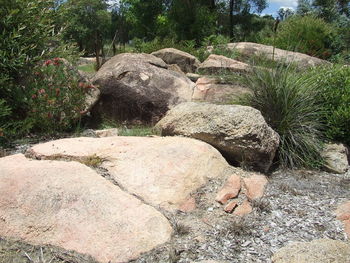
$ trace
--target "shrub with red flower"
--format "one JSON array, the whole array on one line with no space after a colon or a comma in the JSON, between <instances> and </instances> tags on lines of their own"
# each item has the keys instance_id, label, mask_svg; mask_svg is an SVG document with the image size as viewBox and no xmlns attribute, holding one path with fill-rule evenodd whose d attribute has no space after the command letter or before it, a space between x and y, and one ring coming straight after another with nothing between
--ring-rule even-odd
<instances>
[{"instance_id":1,"label":"shrub with red flower","mask_svg":"<svg viewBox=\"0 0 350 263\"><path fill-rule=\"evenodd\" d=\"M77 72L71 70L58 58L53 58L55 59L45 61L42 66L38 66L33 77L30 88L33 92L30 96L29 105L31 108L29 115L30 120L34 129L45 132L63 131L70 128L81 118L81 114L85 109L85 83L79 81L80 77ZM35 77L38 75L42 76L39 78Z\"/></svg>"}]
</instances>

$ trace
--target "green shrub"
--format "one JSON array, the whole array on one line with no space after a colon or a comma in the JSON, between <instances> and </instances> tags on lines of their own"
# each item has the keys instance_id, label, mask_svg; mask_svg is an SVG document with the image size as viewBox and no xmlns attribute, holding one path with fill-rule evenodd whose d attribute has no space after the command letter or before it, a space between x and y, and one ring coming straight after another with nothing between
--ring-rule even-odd
<instances>
[{"instance_id":1,"label":"green shrub","mask_svg":"<svg viewBox=\"0 0 350 263\"><path fill-rule=\"evenodd\" d=\"M52 60L48 60L42 65L36 67L35 76L30 82L29 89L31 93L28 99L28 105L29 109L28 118L31 130L50 133L58 131L58 132L68 130L79 120L81 115L85 109L85 93L91 86L79 81L78 73L68 67L61 59L56 58Z\"/></svg>"},{"instance_id":2,"label":"green shrub","mask_svg":"<svg viewBox=\"0 0 350 263\"><path fill-rule=\"evenodd\" d=\"M312 16L292 16L280 24L277 31L276 38L272 36L261 41L265 44L275 45L278 48L287 50L296 51L325 59L329 58L332 54L331 45L333 39L336 34L335 28L330 24L319 18Z\"/></svg>"},{"instance_id":3,"label":"green shrub","mask_svg":"<svg viewBox=\"0 0 350 263\"><path fill-rule=\"evenodd\" d=\"M303 78L295 72L293 68L280 65L270 69L259 67L255 67L252 73L241 77L241 82L252 90L252 93L245 96L239 99L238 103L251 106L259 110L262 114L267 122L280 136L280 144L277 155L278 161L282 166L291 168L298 167L313 167L321 163L321 158L319 152L321 148L322 113L322 109L316 98L318 93L314 83L307 78Z\"/></svg>"},{"instance_id":4,"label":"green shrub","mask_svg":"<svg viewBox=\"0 0 350 263\"><path fill-rule=\"evenodd\" d=\"M325 113L325 119L326 129L325 134L328 139L345 143L350 146L350 67L348 66L333 65L326 67L311 69L305 76L305 77L313 80L316 84L319 90L319 97L320 101L323 105Z\"/></svg>"}]
</instances>

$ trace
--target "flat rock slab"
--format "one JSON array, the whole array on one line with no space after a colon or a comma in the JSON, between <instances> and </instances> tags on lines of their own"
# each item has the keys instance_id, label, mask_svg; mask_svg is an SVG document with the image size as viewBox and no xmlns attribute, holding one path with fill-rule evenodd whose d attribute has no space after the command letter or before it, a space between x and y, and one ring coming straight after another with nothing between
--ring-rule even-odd
<instances>
[{"instance_id":1,"label":"flat rock slab","mask_svg":"<svg viewBox=\"0 0 350 263\"><path fill-rule=\"evenodd\" d=\"M243 87L242 85L236 84L223 83L220 79L209 77L201 77L197 79L196 84L192 97L192 101L205 102L224 104L230 104L236 99L251 92L250 88Z\"/></svg>"},{"instance_id":2,"label":"flat rock slab","mask_svg":"<svg viewBox=\"0 0 350 263\"><path fill-rule=\"evenodd\" d=\"M211 54L204 62L199 65L198 70L198 71L203 72L209 74L220 74L227 73L231 72L246 73L251 71L251 66L245 63L232 59L228 58L224 56L220 55Z\"/></svg>"},{"instance_id":3,"label":"flat rock slab","mask_svg":"<svg viewBox=\"0 0 350 263\"><path fill-rule=\"evenodd\" d=\"M299 69L303 70L307 68L312 67L323 65L332 65L329 62L324 60L301 53L284 50L261 44L254 43L248 42L238 42L236 43L230 43L226 45L228 49L237 51L240 55L247 59L252 58L256 56L262 56L268 60L275 60L287 64L294 63Z\"/></svg>"},{"instance_id":4,"label":"flat rock slab","mask_svg":"<svg viewBox=\"0 0 350 263\"><path fill-rule=\"evenodd\" d=\"M136 258L142 253L148 251L169 240L172 233L172 229L168 221L162 214L152 207L145 204L133 196L123 191L117 186L108 181L86 166L77 162L47 161L30 160L20 154L1 158L0 162L0 236L10 238L16 238L35 245L48 244L90 255L103 263L114 263L125 262Z\"/></svg>"},{"instance_id":5,"label":"flat rock slab","mask_svg":"<svg viewBox=\"0 0 350 263\"><path fill-rule=\"evenodd\" d=\"M309 242L295 242L290 244L285 247L280 249L276 252L272 258L273 263L350 263L350 244L340 241L328 239L320 239Z\"/></svg>"},{"instance_id":6,"label":"flat rock slab","mask_svg":"<svg viewBox=\"0 0 350 263\"><path fill-rule=\"evenodd\" d=\"M202 186L211 178L221 177L229 166L226 161L216 149L205 143L194 139L178 137L119 137L93 138L75 138L58 140L34 146L29 151L29 155L41 159L65 158L70 159L83 159L92 156L97 156L103 160L101 166L106 169L112 178L127 191L138 196L151 205L172 211L180 208L188 200L190 193Z\"/></svg>"}]
</instances>

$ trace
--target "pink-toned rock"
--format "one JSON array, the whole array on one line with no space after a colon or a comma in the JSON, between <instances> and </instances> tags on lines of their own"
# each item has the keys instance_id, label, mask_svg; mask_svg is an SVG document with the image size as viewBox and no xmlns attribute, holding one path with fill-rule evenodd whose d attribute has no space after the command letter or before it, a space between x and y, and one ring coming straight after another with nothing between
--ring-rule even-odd
<instances>
[{"instance_id":1,"label":"pink-toned rock","mask_svg":"<svg viewBox=\"0 0 350 263\"><path fill-rule=\"evenodd\" d=\"M208 144L194 139L178 137L120 137L92 138L73 138L54 141L34 146L29 150L29 154L36 158L47 159L60 157L64 157L80 159L84 157L92 156L96 155L105 161L100 165L107 170L113 179L130 193L139 196L148 203L157 206L173 211L179 209L182 204L189 198L190 193L202 186L211 178L215 178L223 176L224 172L229 166L226 161L217 150Z\"/></svg>"},{"instance_id":2,"label":"pink-toned rock","mask_svg":"<svg viewBox=\"0 0 350 263\"><path fill-rule=\"evenodd\" d=\"M228 200L233 198L237 197L239 193L241 188L241 184L240 180L241 180L239 175L232 175L232 176L228 178L224 185L218 193L216 197L216 201L222 204L226 204Z\"/></svg>"},{"instance_id":3,"label":"pink-toned rock","mask_svg":"<svg viewBox=\"0 0 350 263\"><path fill-rule=\"evenodd\" d=\"M196 209L196 202L195 198L191 197L185 201L179 208L180 211L185 212L190 212Z\"/></svg>"},{"instance_id":4,"label":"pink-toned rock","mask_svg":"<svg viewBox=\"0 0 350 263\"><path fill-rule=\"evenodd\" d=\"M108 181L86 166L77 162L47 161L29 160L20 154L1 158L0 162L0 237L15 238L37 245L49 244L90 255L103 263L120 263L135 259L142 253L148 251L170 239L172 233L172 229L168 221L162 214L152 207L143 203L133 196L123 191L117 186Z\"/></svg>"},{"instance_id":5,"label":"pink-toned rock","mask_svg":"<svg viewBox=\"0 0 350 263\"><path fill-rule=\"evenodd\" d=\"M337 210L335 212L338 220L342 221L344 224L344 228L345 232L350 239L350 201L346 201L338 206Z\"/></svg>"},{"instance_id":6,"label":"pink-toned rock","mask_svg":"<svg viewBox=\"0 0 350 263\"><path fill-rule=\"evenodd\" d=\"M234 211L233 214L239 216L244 216L252 212L252 207L248 200L244 200L242 204L237 207Z\"/></svg>"},{"instance_id":7,"label":"pink-toned rock","mask_svg":"<svg viewBox=\"0 0 350 263\"><path fill-rule=\"evenodd\" d=\"M260 198L263 196L265 187L267 183L268 182L266 177L264 175L254 174L249 177L245 178L243 178L244 188L245 186L246 191L245 193L249 200L252 200Z\"/></svg>"},{"instance_id":8,"label":"pink-toned rock","mask_svg":"<svg viewBox=\"0 0 350 263\"><path fill-rule=\"evenodd\" d=\"M226 72L236 72L245 73L251 71L251 66L245 63L232 59L228 58L224 56L220 55L211 54L204 62L199 65L198 70L199 71L211 74L218 74Z\"/></svg>"},{"instance_id":9,"label":"pink-toned rock","mask_svg":"<svg viewBox=\"0 0 350 263\"><path fill-rule=\"evenodd\" d=\"M229 84L221 83L218 79L206 77L202 77L197 80L192 97L192 101L202 101L214 103L228 103L238 97L251 92L249 89L237 84Z\"/></svg>"},{"instance_id":10,"label":"pink-toned rock","mask_svg":"<svg viewBox=\"0 0 350 263\"><path fill-rule=\"evenodd\" d=\"M295 64L298 68L303 70L312 67L324 65L331 65L331 63L325 60L310 56L301 53L284 50L270 46L249 42L238 42L236 43L230 43L222 47L235 51L239 54L240 59L246 61L254 57L262 56L267 60L277 61L281 63L291 64ZM208 51L212 53L213 47L208 47Z\"/></svg>"},{"instance_id":11,"label":"pink-toned rock","mask_svg":"<svg viewBox=\"0 0 350 263\"><path fill-rule=\"evenodd\" d=\"M238 202L233 200L234 201L231 201L225 206L224 211L228 213L232 213L234 209L238 206Z\"/></svg>"}]
</instances>

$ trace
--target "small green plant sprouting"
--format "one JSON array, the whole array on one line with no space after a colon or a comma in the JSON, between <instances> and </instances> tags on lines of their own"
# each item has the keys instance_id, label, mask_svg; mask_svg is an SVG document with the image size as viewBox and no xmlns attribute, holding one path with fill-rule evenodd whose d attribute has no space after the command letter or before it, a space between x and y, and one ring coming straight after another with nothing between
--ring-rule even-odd
<instances>
[{"instance_id":1,"label":"small green plant sprouting","mask_svg":"<svg viewBox=\"0 0 350 263\"><path fill-rule=\"evenodd\" d=\"M104 160L104 159L100 157L95 154L93 155L92 155L85 157L80 160L81 163L87 165L87 166L95 168L101 165Z\"/></svg>"}]
</instances>

